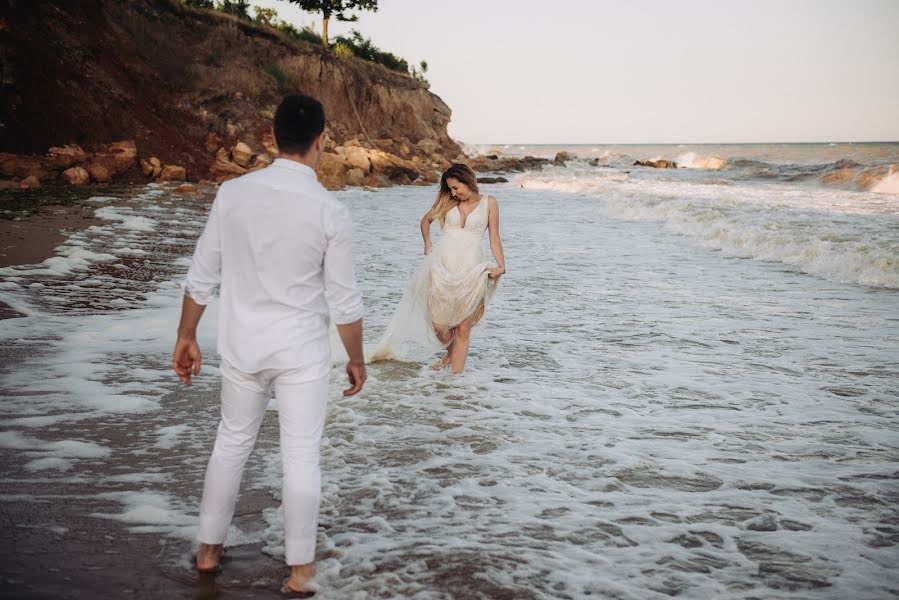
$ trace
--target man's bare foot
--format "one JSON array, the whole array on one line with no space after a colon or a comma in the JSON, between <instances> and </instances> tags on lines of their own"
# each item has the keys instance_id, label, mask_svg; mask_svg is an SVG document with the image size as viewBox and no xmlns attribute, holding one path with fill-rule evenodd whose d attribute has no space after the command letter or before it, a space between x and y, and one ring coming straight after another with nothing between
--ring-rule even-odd
<instances>
[{"instance_id":1,"label":"man's bare foot","mask_svg":"<svg viewBox=\"0 0 899 600\"><path fill-rule=\"evenodd\" d=\"M291 566L291 572L289 577L285 579L282 585L282 593L289 595L292 594L306 594L313 595L317 590L317 586L310 582L311 578L315 575L315 567L313 563L303 565Z\"/></svg>"},{"instance_id":2,"label":"man's bare foot","mask_svg":"<svg viewBox=\"0 0 899 600\"><path fill-rule=\"evenodd\" d=\"M430 368L435 371L440 370L446 368L451 365L451 358L448 352L444 357L433 363Z\"/></svg>"},{"instance_id":3,"label":"man's bare foot","mask_svg":"<svg viewBox=\"0 0 899 600\"><path fill-rule=\"evenodd\" d=\"M196 567L198 571L205 572L214 572L220 570L220 563L224 550L223 544L205 544L201 543L196 556Z\"/></svg>"}]
</instances>

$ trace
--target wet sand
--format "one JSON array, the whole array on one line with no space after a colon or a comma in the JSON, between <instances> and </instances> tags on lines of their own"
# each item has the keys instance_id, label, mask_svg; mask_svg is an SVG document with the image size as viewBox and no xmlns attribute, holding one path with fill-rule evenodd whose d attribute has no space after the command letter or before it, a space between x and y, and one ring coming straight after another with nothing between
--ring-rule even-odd
<instances>
[{"instance_id":1,"label":"wet sand","mask_svg":"<svg viewBox=\"0 0 899 600\"><path fill-rule=\"evenodd\" d=\"M43 212L14 219L0 219L0 267L19 265L36 264L54 256L54 249L76 230L86 228L99 222L93 215L93 208L81 206L48 206ZM22 314L0 301L0 320L24 316Z\"/></svg>"},{"instance_id":2,"label":"wet sand","mask_svg":"<svg viewBox=\"0 0 899 600\"><path fill-rule=\"evenodd\" d=\"M24 216L18 216L14 219L0 219L0 267L40 263L54 255L54 249L76 230L86 228L99 222L94 216L94 207L84 206L49 205L44 207L37 213Z\"/></svg>"},{"instance_id":3,"label":"wet sand","mask_svg":"<svg viewBox=\"0 0 899 600\"><path fill-rule=\"evenodd\" d=\"M283 563L261 552L262 544L229 545L221 574L199 574L192 569L193 543L175 538L132 531L133 525L99 516L118 513L122 506L112 495L148 488L165 488L199 496L203 474L202 464L211 448L199 450L200 460L187 465L182 451L164 451L139 461L127 458L140 436L132 421L113 418L91 421L89 430L71 424L40 428L41 437L51 442L71 438L73 428L80 428L79 438L104 442L119 459L110 460L102 471L79 467L65 472L63 484L57 472L44 479L22 468L23 451L18 449L0 448L0 462L3 466L3 493L0 502L0 597L13 599L66 598L257 598L280 597L279 584L288 571ZM280 504L269 492L244 488L239 498L233 523L244 530L258 530L266 526L261 513L266 509L277 509ZM217 389L195 387L177 389L162 401L172 412L167 422L178 423L183 410L217 404ZM102 481L109 475L148 471L155 467L173 478L170 485ZM265 456L277 451L277 435L262 435L248 465L248 470L258 469ZM0 349L0 360L8 367L34 358L13 355L10 348ZM262 431L277 432L276 415L268 413ZM216 418L210 411L206 435L214 433Z\"/></svg>"},{"instance_id":4,"label":"wet sand","mask_svg":"<svg viewBox=\"0 0 899 600\"><path fill-rule=\"evenodd\" d=\"M130 533L119 523L86 515L84 504L71 496L79 494L90 496L94 490L90 485L79 490L71 489L66 499L52 504L23 502L4 502L0 514L2 529L0 536L0 596L6 599L89 598L258 598L280 597L278 588L287 571L283 564L263 554L259 545L230 547L221 574L198 574L190 568L191 545L187 543L161 545L157 536ZM235 522L243 522L260 512L262 507L277 507L276 503L264 494L245 493L241 496L235 517ZM12 485L5 486L8 494L24 493L53 494L49 487ZM103 505L90 501L90 509L102 510ZM109 501L108 510L115 510L114 501Z\"/></svg>"},{"instance_id":5,"label":"wet sand","mask_svg":"<svg viewBox=\"0 0 899 600\"><path fill-rule=\"evenodd\" d=\"M105 206L116 206L127 204L131 196L143 189L143 185L126 183L103 186L86 186L81 188L63 187L50 187L37 190L0 189L0 268L22 265L37 265L55 256L57 247L77 232L93 226L103 225L104 221L95 216L96 209ZM182 198L186 201L212 201L216 187L202 187L200 197L192 194ZM20 311L0 301L0 320L24 316ZM91 202L99 197L103 202Z\"/></svg>"},{"instance_id":6,"label":"wet sand","mask_svg":"<svg viewBox=\"0 0 899 600\"><path fill-rule=\"evenodd\" d=\"M264 555L254 546L229 548L225 572L212 575L194 573L190 566L191 543L161 544L158 536L130 533L127 526L115 521L91 516L94 512L115 512L119 505L113 500L97 500L96 493L104 487L90 482L65 486L65 492L51 479L34 479L34 474L21 469L22 450L1 448L0 457L4 475L0 517L0 597L14 599L126 597L143 598L181 597L202 598L244 598L251 589L253 597L279 597L278 586L286 571L284 565ZM25 203L4 191L6 219L0 217L0 267L38 264L55 255L54 249L77 231L103 223L93 215L98 205ZM263 508L280 506L269 494L249 491L241 495L235 515L235 522L258 518ZM5 344L0 347L0 363L7 369L21 368L41 350L25 351ZM116 432L115 424L102 424L101 431L124 449L129 442L127 432ZM41 429L47 439L66 440L72 431ZM23 317L21 313L0 301L0 319ZM68 473L88 480L102 476L103 472ZM194 402L193 390L180 390L175 395ZM202 473L194 473L195 477L201 482ZM46 500L58 495L59 501Z\"/></svg>"}]
</instances>

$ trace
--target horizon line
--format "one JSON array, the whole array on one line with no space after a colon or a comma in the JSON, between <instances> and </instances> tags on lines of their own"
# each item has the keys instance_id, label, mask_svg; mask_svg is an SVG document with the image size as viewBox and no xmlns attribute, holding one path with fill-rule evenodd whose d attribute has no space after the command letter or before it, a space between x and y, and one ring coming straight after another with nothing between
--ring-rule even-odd
<instances>
[{"instance_id":1,"label":"horizon line","mask_svg":"<svg viewBox=\"0 0 899 600\"><path fill-rule=\"evenodd\" d=\"M747 142L467 142L456 139L456 142L465 145L491 145L496 146L500 145L509 146L517 145L522 146L538 146L542 145L549 146L578 145L613 146L657 145L662 146L693 145L697 146L708 145L797 145L820 144L899 144L899 140L858 140L794 141L789 142L781 141Z\"/></svg>"}]
</instances>

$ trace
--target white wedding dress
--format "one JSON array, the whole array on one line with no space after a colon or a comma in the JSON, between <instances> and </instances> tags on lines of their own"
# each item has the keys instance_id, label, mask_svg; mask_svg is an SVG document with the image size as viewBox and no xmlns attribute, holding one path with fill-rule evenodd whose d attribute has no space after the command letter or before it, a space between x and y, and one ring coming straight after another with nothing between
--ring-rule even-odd
<instances>
[{"instance_id":1,"label":"white wedding dress","mask_svg":"<svg viewBox=\"0 0 899 600\"><path fill-rule=\"evenodd\" d=\"M476 315L479 322L498 287L498 280L489 278L486 269L494 264L485 260L483 240L488 223L488 195L483 195L479 203L464 219L457 205L446 214L442 235L411 278L404 295L380 341L371 352L366 352L366 361L373 362L382 360L423 361L446 346L437 339L433 324L445 327L455 327L471 315Z\"/></svg>"}]
</instances>

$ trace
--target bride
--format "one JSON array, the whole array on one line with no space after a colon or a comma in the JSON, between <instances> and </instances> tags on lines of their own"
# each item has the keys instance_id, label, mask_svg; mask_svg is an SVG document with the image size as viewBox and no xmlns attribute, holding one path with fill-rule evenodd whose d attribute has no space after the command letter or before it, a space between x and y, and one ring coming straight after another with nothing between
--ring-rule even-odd
<instances>
[{"instance_id":1,"label":"bride","mask_svg":"<svg viewBox=\"0 0 899 600\"><path fill-rule=\"evenodd\" d=\"M445 355L432 366L436 369L451 367L453 373L462 373L467 359L471 329L483 318L487 305L495 294L500 278L505 272L504 259L499 230L499 209L495 197L480 194L474 172L465 164L454 164L443 173L437 198L421 222L425 258L410 282L405 294L371 360L420 360L442 349L446 350ZM485 230L489 230L489 242L496 265L485 261L482 239ZM442 231L441 239L433 245L430 238L431 222L439 221Z\"/></svg>"}]
</instances>

